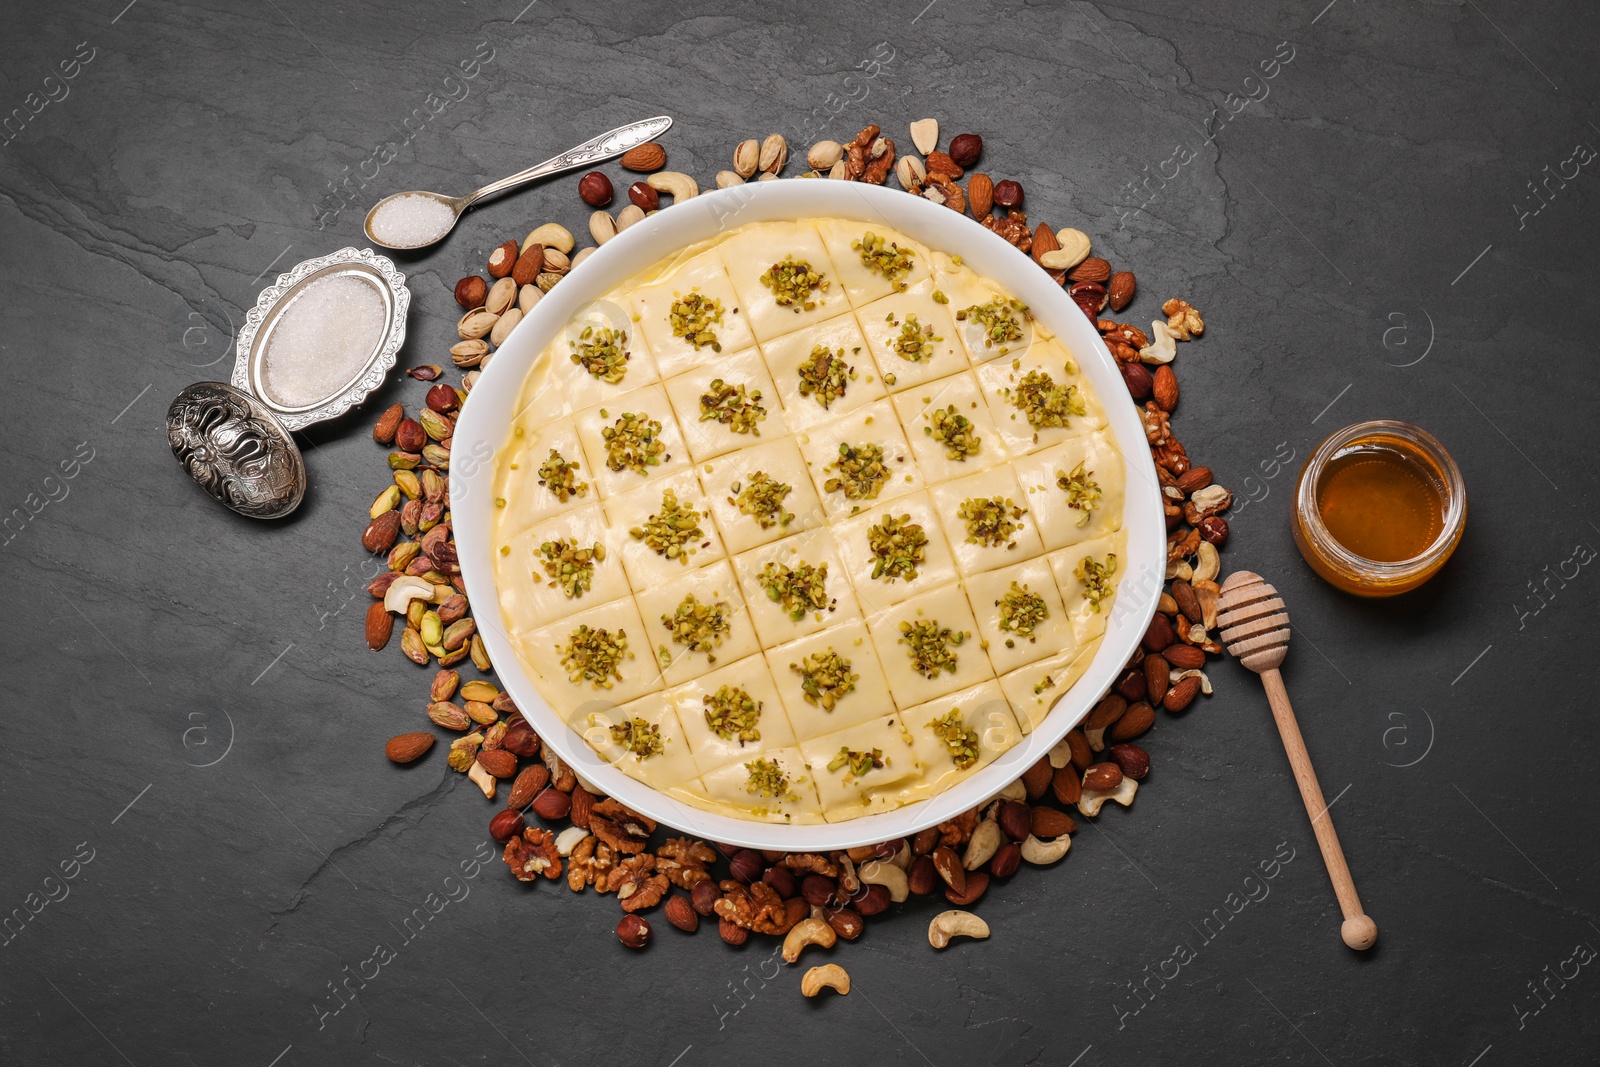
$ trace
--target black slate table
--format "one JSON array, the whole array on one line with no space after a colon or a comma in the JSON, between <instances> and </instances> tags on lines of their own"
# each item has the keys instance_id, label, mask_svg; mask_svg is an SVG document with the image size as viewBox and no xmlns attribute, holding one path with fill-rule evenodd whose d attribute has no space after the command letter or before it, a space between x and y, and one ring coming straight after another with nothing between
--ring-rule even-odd
<instances>
[{"instance_id":1,"label":"black slate table","mask_svg":"<svg viewBox=\"0 0 1600 1067\"><path fill-rule=\"evenodd\" d=\"M1080 1065L1173 1062L1480 1065L1594 1062L1599 1034L1594 697L1596 276L1597 10L1585 4L1282 2L1116 5L900 0L794 6L549 0L431 4L27 2L0 13L0 348L6 369L0 570L9 596L0 804L0 1062L20 1064L589 1064L816 1063ZM405 188L470 189L613 125L670 112L672 164L709 182L740 138L786 133L797 161L811 141L928 116L986 137L984 170L1023 181L1034 218L1083 228L1116 264L1139 273L1144 319L1164 296L1184 296L1205 312L1207 337L1181 350L1179 436L1227 485L1257 498L1237 514L1227 564L1268 574L1294 609L1290 685L1380 945L1362 958L1340 946L1336 908L1257 681L1229 662L1213 665L1217 696L1148 735L1156 767L1132 810L1110 809L1057 869L1027 870L981 902L995 936L936 955L925 942L927 908L913 909L833 954L855 977L852 996L805 1002L766 942L738 950L665 928L642 956L616 944L614 901L511 881L487 843L485 801L437 758L403 773L381 759L381 740L419 720L424 674L362 643L363 511L387 474L366 432L373 412L417 387L391 382L359 414L303 435L312 489L296 517L273 525L237 519L206 500L172 462L162 428L166 402L189 381L227 376L233 334L263 284L295 262L360 241L361 214L377 195ZM1443 574L1411 598L1367 604L1330 591L1291 546L1288 505L1298 466L1327 431L1369 416L1413 420L1443 439L1464 468L1472 506L1467 537ZM498 243L553 218L579 231L586 215L569 178L485 205L432 254L400 257L415 295L403 365L441 360L455 333L450 285Z\"/></svg>"}]
</instances>

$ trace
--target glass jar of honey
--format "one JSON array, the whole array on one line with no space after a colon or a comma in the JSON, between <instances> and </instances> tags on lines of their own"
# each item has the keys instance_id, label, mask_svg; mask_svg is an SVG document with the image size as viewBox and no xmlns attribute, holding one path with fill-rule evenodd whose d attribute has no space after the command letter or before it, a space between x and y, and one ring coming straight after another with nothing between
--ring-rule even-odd
<instances>
[{"instance_id":1,"label":"glass jar of honey","mask_svg":"<svg viewBox=\"0 0 1600 1067\"><path fill-rule=\"evenodd\" d=\"M1387 597L1414 589L1436 573L1450 556L1463 534L1467 512L1465 486L1459 469L1439 440L1417 427L1400 421L1378 420L1354 424L1329 436L1308 459L1296 488L1293 537L1302 555L1320 576L1340 589L1365 597Z\"/></svg>"}]
</instances>

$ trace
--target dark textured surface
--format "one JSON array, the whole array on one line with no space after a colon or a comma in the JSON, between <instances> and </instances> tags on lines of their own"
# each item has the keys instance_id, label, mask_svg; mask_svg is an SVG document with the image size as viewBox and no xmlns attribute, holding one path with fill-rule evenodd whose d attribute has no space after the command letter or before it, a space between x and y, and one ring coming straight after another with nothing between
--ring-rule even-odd
<instances>
[{"instance_id":1,"label":"dark textured surface","mask_svg":"<svg viewBox=\"0 0 1600 1067\"><path fill-rule=\"evenodd\" d=\"M1594 473L1595 173L1551 180L1580 144L1599 145L1591 4L1458 3L971 4L948 0L762 8L680 3L250 4L10 3L0 15L0 113L20 107L75 50L93 57L0 151L0 346L7 375L0 508L9 517L0 565L11 594L4 685L0 912L51 902L0 944L0 1061L22 1064L605 1063L1114 1063L1473 1064L1592 1062L1599 1037L1596 905L1593 662L1582 650L1593 618ZM1256 680L1230 663L1214 666L1218 696L1148 736L1156 767L1132 811L1110 810L1055 870L1027 870L981 902L994 938L932 954L917 907L832 953L856 981L851 997L807 1003L761 943L730 951L708 929L689 940L659 922L655 946L635 957L614 942L614 901L512 882L497 859L476 871L489 807L438 758L402 772L381 759L381 740L419 721L424 674L361 643L362 513L386 474L362 413L313 432L307 504L278 526L234 518L204 498L171 461L161 425L167 400L193 379L227 376L231 331L275 271L357 240L366 203L397 188L469 189L623 121L667 111L680 121L667 140L673 164L708 182L740 137L788 132L795 148L880 120L895 137L924 114L986 136L985 170L1024 181L1035 218L1082 228L1143 286L1133 321L1180 294L1205 311L1207 338L1181 349L1179 434L1228 486L1267 495L1239 513L1227 559L1275 581L1298 624L1288 678L1362 894L1383 935L1365 959L1339 945L1337 911ZM1442 577L1406 601L1361 604L1319 584L1292 549L1287 520L1293 473L1324 432L1378 415L1415 420L1444 440L1464 468L1473 506L1468 536ZM431 255L402 258L416 297L404 365L443 357L457 312L446 287L500 241L553 217L579 229L585 214L567 179L486 205ZM482 41L494 52L464 98L408 136L401 124ZM330 186L393 141L395 154L352 207L331 218ZM1237 916L1211 924L1282 841L1296 856ZM359 969L381 941L399 950L337 1016L328 985ZM1140 1011L1128 985L1160 971L1181 942L1195 953ZM407 944L398 924L450 883L465 890ZM1259 467L1283 442L1296 458L1271 479ZM1262 95L1230 119L1226 94ZM1265 83L1259 64L1294 53ZM373 401L420 395L395 383ZM893 51L874 78L859 65Z\"/></svg>"}]
</instances>

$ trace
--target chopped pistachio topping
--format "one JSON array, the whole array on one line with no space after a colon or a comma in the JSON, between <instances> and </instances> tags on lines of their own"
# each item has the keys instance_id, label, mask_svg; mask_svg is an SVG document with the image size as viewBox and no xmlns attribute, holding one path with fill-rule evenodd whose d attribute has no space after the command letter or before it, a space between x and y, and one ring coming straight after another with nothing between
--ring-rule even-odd
<instances>
[{"instance_id":1,"label":"chopped pistachio topping","mask_svg":"<svg viewBox=\"0 0 1600 1067\"><path fill-rule=\"evenodd\" d=\"M926 414L930 424L924 427L924 432L944 445L947 458L962 462L979 451L981 439L974 431L971 421L959 412L956 406L952 404L943 409L934 409Z\"/></svg>"},{"instance_id":2,"label":"chopped pistachio topping","mask_svg":"<svg viewBox=\"0 0 1600 1067\"><path fill-rule=\"evenodd\" d=\"M1040 681L1033 686L1033 691L1035 695L1039 695L1051 688L1054 688L1055 682L1053 676L1047 674L1042 677Z\"/></svg>"},{"instance_id":3,"label":"chopped pistachio topping","mask_svg":"<svg viewBox=\"0 0 1600 1067\"><path fill-rule=\"evenodd\" d=\"M590 589L596 563L605 560L605 546L598 542L582 548L570 539L565 537L543 542L539 547L538 552L551 587L559 586L567 598L578 598Z\"/></svg>"},{"instance_id":4,"label":"chopped pistachio topping","mask_svg":"<svg viewBox=\"0 0 1600 1067\"><path fill-rule=\"evenodd\" d=\"M902 290L907 286L901 279L913 268L914 251L908 249L901 249L896 242L888 242L882 237L868 230L861 238L852 242L852 248L859 253L861 263L867 269L884 277Z\"/></svg>"},{"instance_id":5,"label":"chopped pistachio topping","mask_svg":"<svg viewBox=\"0 0 1600 1067\"><path fill-rule=\"evenodd\" d=\"M915 314L908 314L900 326L899 334L893 345L894 352L907 361L919 363L932 358L935 353L934 344L941 342L945 339L934 334L934 327L930 324L923 327ZM892 312L889 318L891 326L894 322Z\"/></svg>"},{"instance_id":6,"label":"chopped pistachio topping","mask_svg":"<svg viewBox=\"0 0 1600 1067\"><path fill-rule=\"evenodd\" d=\"M946 306L949 302L949 297L940 290L936 289L931 292L931 298L937 304Z\"/></svg>"},{"instance_id":7,"label":"chopped pistachio topping","mask_svg":"<svg viewBox=\"0 0 1600 1067\"><path fill-rule=\"evenodd\" d=\"M881 749L875 748L865 752L850 749L846 746L841 746L839 752L828 764L828 771L835 771L847 767L850 774L857 777L863 776L873 770L885 767L885 761Z\"/></svg>"},{"instance_id":8,"label":"chopped pistachio topping","mask_svg":"<svg viewBox=\"0 0 1600 1067\"><path fill-rule=\"evenodd\" d=\"M794 513L784 510L783 501L792 491L792 486L774 479L762 471L755 471L746 484L735 483L731 488L734 495L728 498L741 512L754 518L762 529L769 529L775 525L786 526L795 519Z\"/></svg>"},{"instance_id":9,"label":"chopped pistachio topping","mask_svg":"<svg viewBox=\"0 0 1600 1067\"><path fill-rule=\"evenodd\" d=\"M664 456L665 444L660 438L663 428L661 422L644 413L623 412L610 425L601 429L607 452L606 466L613 471L633 470L643 474L648 473L646 468L656 466L671 456Z\"/></svg>"},{"instance_id":10,"label":"chopped pistachio topping","mask_svg":"<svg viewBox=\"0 0 1600 1067\"><path fill-rule=\"evenodd\" d=\"M577 463L567 461L556 449L551 448L547 459L538 469L538 482L556 496L559 501L564 503L574 497L580 497L587 494L589 487L588 483L577 478L581 466Z\"/></svg>"},{"instance_id":11,"label":"chopped pistachio topping","mask_svg":"<svg viewBox=\"0 0 1600 1067\"><path fill-rule=\"evenodd\" d=\"M1014 638L1025 638L1031 643L1037 641L1035 629L1049 617L1048 607L1042 596L1030 590L1027 585L1012 581L1008 590L995 603L999 610L999 629L1014 636L1005 640L1006 648L1014 648Z\"/></svg>"},{"instance_id":12,"label":"chopped pistachio topping","mask_svg":"<svg viewBox=\"0 0 1600 1067\"><path fill-rule=\"evenodd\" d=\"M906 645L913 668L920 674L931 680L936 679L941 671L954 673L957 668L958 657L954 650L971 634L940 626L936 620L900 621L898 643Z\"/></svg>"},{"instance_id":13,"label":"chopped pistachio topping","mask_svg":"<svg viewBox=\"0 0 1600 1067\"><path fill-rule=\"evenodd\" d=\"M856 370L845 361L843 347L831 352L825 345L817 345L798 367L799 379L798 390L801 396L813 396L824 409L828 409L833 401L843 397L846 392L848 381L857 377Z\"/></svg>"},{"instance_id":14,"label":"chopped pistachio topping","mask_svg":"<svg viewBox=\"0 0 1600 1067\"><path fill-rule=\"evenodd\" d=\"M1025 304L1015 299L1006 300L996 299L984 304L974 305L958 310L955 315L958 321L973 321L984 327L984 344L986 348L994 348L998 346L1000 354L1005 354L1009 349L1010 344L1023 339L1022 323L1028 309Z\"/></svg>"},{"instance_id":15,"label":"chopped pistachio topping","mask_svg":"<svg viewBox=\"0 0 1600 1067\"><path fill-rule=\"evenodd\" d=\"M1015 542L1012 536L1021 526L1019 521L1027 511L1009 498L996 496L989 498L967 498L958 508L958 517L965 521L968 533L967 542L989 547L1015 548Z\"/></svg>"},{"instance_id":16,"label":"chopped pistachio topping","mask_svg":"<svg viewBox=\"0 0 1600 1067\"><path fill-rule=\"evenodd\" d=\"M830 282L807 262L788 255L783 261L774 264L761 276L760 281L773 292L776 303L782 306L793 306L795 313L813 310L816 304L812 297L813 292L825 292L830 286Z\"/></svg>"},{"instance_id":17,"label":"chopped pistachio topping","mask_svg":"<svg viewBox=\"0 0 1600 1067\"><path fill-rule=\"evenodd\" d=\"M722 322L723 308L719 300L702 294L696 289L685 296L679 297L672 305L669 318L675 336L685 339L696 349L710 347L715 353L722 350L713 328Z\"/></svg>"},{"instance_id":18,"label":"chopped pistachio topping","mask_svg":"<svg viewBox=\"0 0 1600 1067\"><path fill-rule=\"evenodd\" d=\"M1085 526L1092 520L1093 513L1100 503L1102 492L1100 485L1092 477L1094 472L1085 469L1085 461L1080 461L1070 474L1057 471L1057 486L1066 493L1068 506L1081 512L1076 521L1078 527Z\"/></svg>"},{"instance_id":19,"label":"chopped pistachio topping","mask_svg":"<svg viewBox=\"0 0 1600 1067\"><path fill-rule=\"evenodd\" d=\"M568 671L568 681L577 684L587 681L596 689L609 689L622 679L620 668L623 660L632 658L625 630L619 629L614 633L604 628L593 628L581 623L570 635L566 646L557 646L563 667Z\"/></svg>"},{"instance_id":20,"label":"chopped pistachio topping","mask_svg":"<svg viewBox=\"0 0 1600 1067\"><path fill-rule=\"evenodd\" d=\"M614 742L642 760L661 754L664 750L659 726L638 717L633 717L610 727L610 733Z\"/></svg>"},{"instance_id":21,"label":"chopped pistachio topping","mask_svg":"<svg viewBox=\"0 0 1600 1067\"><path fill-rule=\"evenodd\" d=\"M1086 406L1075 385L1065 383L1057 384L1049 373L1035 369L1025 374L1012 394L1012 404L1024 414L1033 430L1068 426L1068 416L1083 416L1086 412Z\"/></svg>"},{"instance_id":22,"label":"chopped pistachio topping","mask_svg":"<svg viewBox=\"0 0 1600 1067\"><path fill-rule=\"evenodd\" d=\"M953 709L942 717L931 720L927 723L939 740L943 742L957 769L965 769L977 763L980 749L978 732L965 727L958 707Z\"/></svg>"},{"instance_id":23,"label":"chopped pistachio topping","mask_svg":"<svg viewBox=\"0 0 1600 1067\"><path fill-rule=\"evenodd\" d=\"M1085 556L1074 569L1074 574L1083 585L1082 597L1089 603L1091 610L1097 613L1101 610L1101 602L1113 593L1114 587L1111 579L1116 570L1117 562L1115 553L1108 553L1103 563L1095 560L1092 556Z\"/></svg>"},{"instance_id":24,"label":"chopped pistachio topping","mask_svg":"<svg viewBox=\"0 0 1600 1067\"><path fill-rule=\"evenodd\" d=\"M634 539L643 541L648 547L668 560L675 559L687 566L688 557L696 551L695 542L703 540L704 534L699 524L703 515L690 503L680 502L674 490L668 489L663 492L661 508L643 524L631 528L629 532Z\"/></svg>"},{"instance_id":25,"label":"chopped pistachio topping","mask_svg":"<svg viewBox=\"0 0 1600 1067\"><path fill-rule=\"evenodd\" d=\"M767 417L767 410L763 404L761 390L748 390L744 384L733 385L717 377L710 384L708 390L700 396L700 421L714 420L726 426L734 433L760 435L759 423Z\"/></svg>"},{"instance_id":26,"label":"chopped pistachio topping","mask_svg":"<svg viewBox=\"0 0 1600 1067\"><path fill-rule=\"evenodd\" d=\"M725 740L737 739L741 744L759 741L761 736L758 726L764 703L754 698L742 687L723 685L715 693L702 696L705 718L708 728Z\"/></svg>"},{"instance_id":27,"label":"chopped pistachio topping","mask_svg":"<svg viewBox=\"0 0 1600 1067\"><path fill-rule=\"evenodd\" d=\"M788 779L777 762L769 759L757 759L744 765L749 773L747 784L747 792L753 795L765 796L782 801L792 801L800 798L793 792Z\"/></svg>"},{"instance_id":28,"label":"chopped pistachio topping","mask_svg":"<svg viewBox=\"0 0 1600 1067\"><path fill-rule=\"evenodd\" d=\"M757 577L769 598L780 605L794 621L800 621L808 612L834 611L836 600L828 596L826 587L828 564L815 565L802 561L792 567L776 562L768 562Z\"/></svg>"},{"instance_id":29,"label":"chopped pistachio topping","mask_svg":"<svg viewBox=\"0 0 1600 1067\"><path fill-rule=\"evenodd\" d=\"M661 615L661 622L670 633L673 641L686 647L691 651L706 653L708 663L716 663L714 651L731 631L732 608L726 601L716 600L708 604L700 602L692 593L685 596L673 613Z\"/></svg>"},{"instance_id":30,"label":"chopped pistachio topping","mask_svg":"<svg viewBox=\"0 0 1600 1067\"><path fill-rule=\"evenodd\" d=\"M876 558L871 577L888 581L902 579L909 582L917 577L917 566L925 561L929 540L922 525L912 522L909 513L896 517L885 513L878 523L871 525L868 530L868 547Z\"/></svg>"},{"instance_id":31,"label":"chopped pistachio topping","mask_svg":"<svg viewBox=\"0 0 1600 1067\"><path fill-rule=\"evenodd\" d=\"M628 337L627 331L604 326L597 331L593 325L587 325L581 332L578 339L571 344L571 361L599 380L613 385L623 380L631 356L627 349Z\"/></svg>"},{"instance_id":32,"label":"chopped pistachio topping","mask_svg":"<svg viewBox=\"0 0 1600 1067\"><path fill-rule=\"evenodd\" d=\"M838 473L824 482L824 490L830 492L842 492L847 500L875 500L890 472L884 461L883 449L875 443L865 443L855 447L842 441L839 447L839 458L824 468Z\"/></svg>"},{"instance_id":33,"label":"chopped pistachio topping","mask_svg":"<svg viewBox=\"0 0 1600 1067\"><path fill-rule=\"evenodd\" d=\"M830 646L826 651L809 653L801 662L789 664L790 668L800 675L803 698L810 704L831 712L844 696L855 690L855 684L860 676L851 670L851 661L841 655Z\"/></svg>"}]
</instances>

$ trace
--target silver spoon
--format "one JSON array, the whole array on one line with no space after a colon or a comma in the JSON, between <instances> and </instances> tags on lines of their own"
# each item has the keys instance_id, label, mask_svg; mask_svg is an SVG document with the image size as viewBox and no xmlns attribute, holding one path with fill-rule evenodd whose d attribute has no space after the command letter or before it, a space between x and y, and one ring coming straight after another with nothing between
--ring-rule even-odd
<instances>
[{"instance_id":1,"label":"silver spoon","mask_svg":"<svg viewBox=\"0 0 1600 1067\"><path fill-rule=\"evenodd\" d=\"M393 194L380 200L367 214L364 224L366 237L376 244L393 249L419 249L435 244L449 234L465 210L481 199L501 193L541 178L589 165L617 156L659 137L671 127L673 120L667 116L658 116L611 130L530 168L494 182L464 196L450 197L439 193L420 190ZM374 232L373 223L375 217L384 206L399 198L408 196L429 198L451 209L452 219L437 232L414 244L396 244L384 240Z\"/></svg>"}]
</instances>

